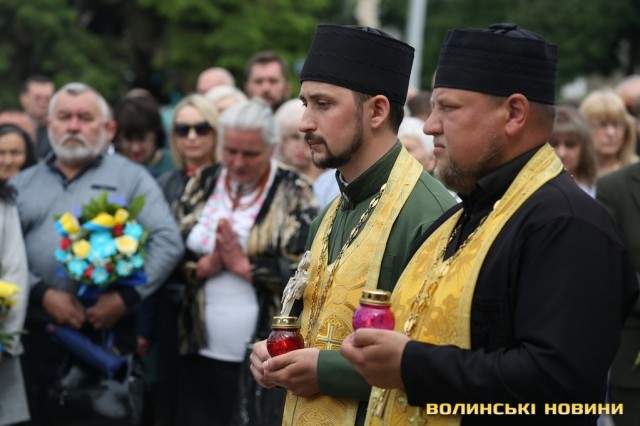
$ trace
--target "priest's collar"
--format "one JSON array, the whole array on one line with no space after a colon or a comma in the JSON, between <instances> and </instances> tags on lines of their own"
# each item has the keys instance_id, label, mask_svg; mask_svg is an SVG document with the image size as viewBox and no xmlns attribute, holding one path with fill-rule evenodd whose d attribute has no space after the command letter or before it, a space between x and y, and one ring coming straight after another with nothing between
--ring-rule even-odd
<instances>
[{"instance_id":1,"label":"priest's collar","mask_svg":"<svg viewBox=\"0 0 640 426\"><path fill-rule=\"evenodd\" d=\"M401 144L397 141L390 150L368 169L350 183L346 184L342 178L339 171L336 171L336 178L341 194L341 207L343 210L356 208L354 207L364 200L378 192L382 185L386 183L401 149Z\"/></svg>"},{"instance_id":2,"label":"priest's collar","mask_svg":"<svg viewBox=\"0 0 640 426\"><path fill-rule=\"evenodd\" d=\"M470 194L466 195L459 194L465 210L471 212L483 209L491 205L501 198L521 170L533 156L541 147L536 147L502 165L495 170L480 178L476 183L476 187Z\"/></svg>"}]
</instances>

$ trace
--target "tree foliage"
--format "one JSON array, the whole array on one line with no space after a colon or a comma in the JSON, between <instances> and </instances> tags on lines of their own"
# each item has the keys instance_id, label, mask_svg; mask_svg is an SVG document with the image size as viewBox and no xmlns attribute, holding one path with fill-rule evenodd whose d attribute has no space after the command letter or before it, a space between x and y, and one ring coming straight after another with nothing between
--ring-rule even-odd
<instances>
[{"instance_id":1,"label":"tree foliage","mask_svg":"<svg viewBox=\"0 0 640 426\"><path fill-rule=\"evenodd\" d=\"M551 0L429 0L426 21L422 82L429 82L436 65L441 43L449 28L484 27L497 22L512 22L538 33L559 46L558 81L564 83L584 74L597 73L607 75L614 71L621 71L626 74L633 73L640 65L640 3L636 0L565 0L561 1ZM404 28L407 3L387 0L382 3L382 22Z\"/></svg>"},{"instance_id":2,"label":"tree foliage","mask_svg":"<svg viewBox=\"0 0 640 426\"><path fill-rule=\"evenodd\" d=\"M198 72L216 64L231 69L240 85L244 79L244 67L248 58L258 50L271 49L283 55L293 69L303 60L316 24L320 22L353 23L353 0L0 0L0 107L16 106L20 83L31 74L44 74L52 77L58 86L70 81L84 81L94 86L113 102L133 86L148 88L165 102L173 94L181 95L193 90ZM582 74L595 73L607 74L617 70L630 73L640 64L640 3L636 0L454 0L429 0L426 24L422 82L429 82L435 67L441 42L447 30L453 27L484 26L494 22L514 21L557 43L560 48L559 78L562 83ZM404 31L408 0L381 0L381 23ZM296 77L292 72L291 80L295 89Z\"/></svg>"},{"instance_id":3,"label":"tree foliage","mask_svg":"<svg viewBox=\"0 0 640 426\"><path fill-rule=\"evenodd\" d=\"M119 66L126 58L126 51L117 41L89 31L78 23L82 20L78 10L63 0L3 0L0 5L0 101L2 106L15 106L20 85L23 79L34 73L50 75L59 83L75 80L89 82L104 93L113 93L121 87L122 70Z\"/></svg>"},{"instance_id":4,"label":"tree foliage","mask_svg":"<svg viewBox=\"0 0 640 426\"><path fill-rule=\"evenodd\" d=\"M193 90L198 72L216 64L230 69L241 84L246 60L258 50L270 49L282 54L289 63L303 60L317 21L330 21L340 14L340 0L262 0L246 1L224 0L35 0L1 0L0 5L0 107L15 106L20 83L31 74L43 74L53 77L57 86L70 81L83 81L94 86L110 100L115 100L129 88L135 86L147 88L164 100L172 93L184 94Z\"/></svg>"}]
</instances>

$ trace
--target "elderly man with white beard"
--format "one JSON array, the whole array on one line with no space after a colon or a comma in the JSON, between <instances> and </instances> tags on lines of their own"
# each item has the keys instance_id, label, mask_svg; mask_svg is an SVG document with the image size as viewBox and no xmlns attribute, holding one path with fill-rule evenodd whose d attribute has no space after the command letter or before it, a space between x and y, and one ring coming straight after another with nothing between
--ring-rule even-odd
<instances>
[{"instance_id":1,"label":"elderly man with white beard","mask_svg":"<svg viewBox=\"0 0 640 426\"><path fill-rule=\"evenodd\" d=\"M182 240L159 188L145 169L118 155L107 155L106 150L115 130L109 107L103 97L91 87L81 83L70 83L60 89L51 99L48 116L48 132L53 152L45 161L21 173L12 181L18 192L17 201L30 270L31 292L26 324L24 368L30 406L34 424L96 425L131 424L131 406L110 407L102 417L98 408L92 414L89 406L76 408L59 385L70 364L68 354L47 335L46 326L50 323L69 326L83 333L92 333L96 330L113 329L115 349L121 354L131 354L135 348L135 332L131 314L139 303L155 291L165 280L183 254ZM53 215L80 208L90 200L105 191L128 204L138 195L145 196L145 205L137 220L150 233L146 248L145 269L147 284L135 287L116 286L102 293L92 307L83 307L76 295L78 284L58 272L54 251L60 240L54 229Z\"/></svg>"}]
</instances>

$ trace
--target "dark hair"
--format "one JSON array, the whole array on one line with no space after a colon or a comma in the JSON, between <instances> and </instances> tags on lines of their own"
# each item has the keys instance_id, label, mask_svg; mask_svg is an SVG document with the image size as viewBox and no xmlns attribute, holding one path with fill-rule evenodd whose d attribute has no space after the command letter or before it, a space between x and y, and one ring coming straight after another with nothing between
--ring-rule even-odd
<instances>
[{"instance_id":1,"label":"dark hair","mask_svg":"<svg viewBox=\"0 0 640 426\"><path fill-rule=\"evenodd\" d=\"M144 95L135 93L137 95L129 96L125 96L116 107L114 117L117 124L117 129L116 140L121 138L132 139L143 139L150 132L155 132L155 144L157 148L165 146L165 133L158 107L157 101L150 95Z\"/></svg>"},{"instance_id":2,"label":"dark hair","mask_svg":"<svg viewBox=\"0 0 640 426\"><path fill-rule=\"evenodd\" d=\"M16 196L16 192L15 188L11 185L4 179L0 179L0 201L7 203L13 203Z\"/></svg>"},{"instance_id":3,"label":"dark hair","mask_svg":"<svg viewBox=\"0 0 640 426\"><path fill-rule=\"evenodd\" d=\"M390 104L390 124L394 133L397 134L400 126L404 118L404 108L402 105L392 102Z\"/></svg>"},{"instance_id":4,"label":"dark hair","mask_svg":"<svg viewBox=\"0 0 640 426\"><path fill-rule=\"evenodd\" d=\"M427 91L421 91L412 97L407 101L407 106L411 114L411 116L415 117L421 115L429 115L432 111L430 100L431 96L431 92Z\"/></svg>"},{"instance_id":5,"label":"dark hair","mask_svg":"<svg viewBox=\"0 0 640 426\"><path fill-rule=\"evenodd\" d=\"M53 84L53 81L49 78L45 76L41 75L35 75L28 77L22 84L20 93L23 94L28 93L30 84L34 83L45 84L43 83L48 83Z\"/></svg>"},{"instance_id":6,"label":"dark hair","mask_svg":"<svg viewBox=\"0 0 640 426\"><path fill-rule=\"evenodd\" d=\"M268 63L277 62L280 66L283 77L286 81L288 78L288 73L287 66L285 62L281 56L272 51L260 51L253 55L249 60L245 68L245 77L248 82L252 69L254 65L259 64L263 65Z\"/></svg>"},{"instance_id":7,"label":"dark hair","mask_svg":"<svg viewBox=\"0 0 640 426\"><path fill-rule=\"evenodd\" d=\"M35 164L37 160L36 159L33 143L29 134L20 127L13 124L0 124L0 137L12 133L19 135L23 142L25 147L25 163L22 165L20 170L23 170ZM16 192L15 188L9 184L6 180L0 178L0 201L10 203L15 200Z\"/></svg>"},{"instance_id":8,"label":"dark hair","mask_svg":"<svg viewBox=\"0 0 640 426\"><path fill-rule=\"evenodd\" d=\"M390 102L389 120L389 124L394 133L397 135L399 128L401 123L404 118L404 107L401 105L394 102ZM373 96L355 91L353 91L354 96L357 105L360 109L362 107L363 103L370 99Z\"/></svg>"},{"instance_id":9,"label":"dark hair","mask_svg":"<svg viewBox=\"0 0 640 426\"><path fill-rule=\"evenodd\" d=\"M9 134L14 133L20 136L24 144L25 150L25 162L22 166L20 170L23 170L37 163L37 158L35 152L34 144L29 134L25 130L18 126L14 124L0 124L0 137Z\"/></svg>"},{"instance_id":10,"label":"dark hair","mask_svg":"<svg viewBox=\"0 0 640 426\"><path fill-rule=\"evenodd\" d=\"M531 104L536 108L541 116L543 123L548 126L551 131L556 120L557 114L557 108L555 105L551 105L532 102Z\"/></svg>"}]
</instances>

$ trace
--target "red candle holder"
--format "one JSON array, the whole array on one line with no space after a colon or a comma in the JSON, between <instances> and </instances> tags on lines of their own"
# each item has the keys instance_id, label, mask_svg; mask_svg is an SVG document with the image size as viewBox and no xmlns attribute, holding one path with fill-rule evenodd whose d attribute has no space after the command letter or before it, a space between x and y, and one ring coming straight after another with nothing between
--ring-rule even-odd
<instances>
[{"instance_id":1,"label":"red candle holder","mask_svg":"<svg viewBox=\"0 0 640 426\"><path fill-rule=\"evenodd\" d=\"M274 316L272 323L272 330L267 339L267 349L270 355L273 357L284 354L291 351L304 348L304 340L300 332L300 326L297 317L291 316Z\"/></svg>"},{"instance_id":2,"label":"red candle holder","mask_svg":"<svg viewBox=\"0 0 640 426\"><path fill-rule=\"evenodd\" d=\"M352 321L352 325L354 330L361 328L369 328L393 330L395 326L395 319L390 307L390 299L391 293L387 291L377 290L364 290L360 301L360 305L354 314Z\"/></svg>"}]
</instances>

